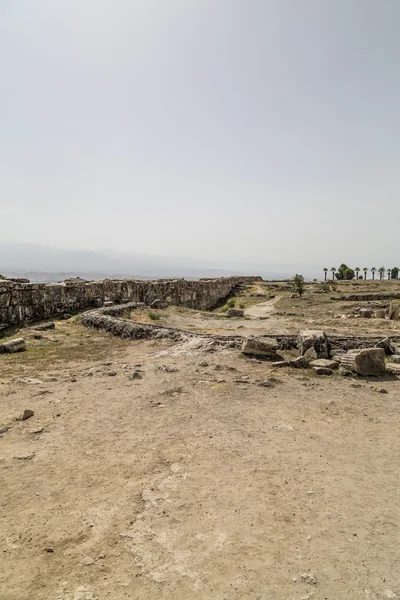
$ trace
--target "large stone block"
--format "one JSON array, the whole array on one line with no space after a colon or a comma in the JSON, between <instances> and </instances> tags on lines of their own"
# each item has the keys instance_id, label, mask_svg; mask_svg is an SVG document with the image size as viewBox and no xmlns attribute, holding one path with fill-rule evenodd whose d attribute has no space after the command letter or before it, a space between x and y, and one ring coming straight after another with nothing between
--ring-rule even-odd
<instances>
[{"instance_id":1,"label":"large stone block","mask_svg":"<svg viewBox=\"0 0 400 600\"><path fill-rule=\"evenodd\" d=\"M279 348L278 343L276 339L263 337L259 336L251 336L243 340L242 347L242 353L249 355L264 357L275 359L277 358L277 352Z\"/></svg>"},{"instance_id":2,"label":"large stone block","mask_svg":"<svg viewBox=\"0 0 400 600\"><path fill-rule=\"evenodd\" d=\"M26 344L24 339L22 338L16 338L16 339L0 344L0 353L14 353L24 351L26 350Z\"/></svg>"},{"instance_id":3,"label":"large stone block","mask_svg":"<svg viewBox=\"0 0 400 600\"><path fill-rule=\"evenodd\" d=\"M385 352L383 348L369 348L367 349L357 349L348 351L342 358L341 365L346 369L364 376L382 376L385 372Z\"/></svg>"}]
</instances>

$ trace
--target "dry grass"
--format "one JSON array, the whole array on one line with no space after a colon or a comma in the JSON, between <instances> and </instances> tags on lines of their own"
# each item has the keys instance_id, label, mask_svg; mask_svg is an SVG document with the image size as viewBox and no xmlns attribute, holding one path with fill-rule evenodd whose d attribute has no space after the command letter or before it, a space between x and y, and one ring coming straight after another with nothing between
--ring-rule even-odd
<instances>
[{"instance_id":1,"label":"dry grass","mask_svg":"<svg viewBox=\"0 0 400 600\"><path fill-rule=\"evenodd\" d=\"M2 342L17 337L24 337L27 343L27 352L0 355L1 372L3 376L15 375L15 370L17 366L23 374L34 373L39 376L41 372L54 367L81 360L91 360L95 361L109 358L113 354L126 347L129 342L105 333L84 328L77 322L72 320L67 322L56 322L56 329L42 332L36 332L29 329L14 330L12 337L3 338ZM42 335L42 339L34 339L34 335Z\"/></svg>"}]
</instances>

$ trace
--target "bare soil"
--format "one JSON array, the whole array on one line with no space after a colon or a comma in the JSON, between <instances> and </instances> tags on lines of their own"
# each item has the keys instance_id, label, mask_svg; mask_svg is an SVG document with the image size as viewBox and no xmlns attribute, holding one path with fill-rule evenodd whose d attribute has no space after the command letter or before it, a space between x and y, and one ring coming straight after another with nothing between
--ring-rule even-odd
<instances>
[{"instance_id":1,"label":"bare soil","mask_svg":"<svg viewBox=\"0 0 400 600\"><path fill-rule=\"evenodd\" d=\"M206 600L371 600L400 597L400 580L398 572L400 509L398 475L400 464L400 383L397 379L373 380L316 376L307 370L272 369L270 364L245 358L238 350L208 352L193 345L160 341L127 341L86 329L75 321L57 321L54 332L19 331L29 343L26 353L0 356L0 519L0 600L146 600L151 599ZM303 299L289 298L290 290L264 286L266 299L249 296L260 291L250 288L239 302L247 304L245 319L226 319L223 312L205 313L177 308L160 311L160 323L198 330L240 334L297 332L301 328L323 326L327 332L395 334L399 323L366 319L342 319L339 315L351 313L355 305L330 301L331 294L313 293L312 285ZM24 421L16 420L26 408L34 411L34 416ZM150 321L147 310L135 316ZM135 369L142 378L130 378ZM272 377L268 387L259 384Z\"/></svg>"}]
</instances>

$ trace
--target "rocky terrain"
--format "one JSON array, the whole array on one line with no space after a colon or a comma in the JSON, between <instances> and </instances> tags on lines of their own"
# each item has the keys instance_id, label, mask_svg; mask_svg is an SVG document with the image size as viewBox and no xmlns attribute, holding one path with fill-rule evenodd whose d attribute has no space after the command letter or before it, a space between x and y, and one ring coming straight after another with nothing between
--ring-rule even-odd
<instances>
[{"instance_id":1,"label":"rocky terrain","mask_svg":"<svg viewBox=\"0 0 400 600\"><path fill-rule=\"evenodd\" d=\"M294 297L287 283L246 282L213 311L161 303L152 307L112 305L83 317L49 320L3 331L3 344L23 337L25 350L0 354L0 465L1 545L0 600L120 600L124 599L297 600L374 600L400 597L400 583L396 568L400 514L397 479L400 460L399 423L400 379L386 368L395 363L400 336L400 320L389 319L391 300L400 290L399 282L347 282L333 289L318 283L308 284L304 297ZM348 348L370 348L389 338L377 353L384 367L379 376L358 376ZM300 331L321 330L327 335L318 344ZM242 316L228 317L230 309L244 312Z\"/></svg>"}]
</instances>

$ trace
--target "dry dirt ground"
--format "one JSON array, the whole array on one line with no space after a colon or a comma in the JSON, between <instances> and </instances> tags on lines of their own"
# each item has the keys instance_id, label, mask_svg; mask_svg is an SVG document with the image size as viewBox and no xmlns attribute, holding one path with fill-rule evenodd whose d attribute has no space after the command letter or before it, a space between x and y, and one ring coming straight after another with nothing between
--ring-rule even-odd
<instances>
[{"instance_id":1,"label":"dry dirt ground","mask_svg":"<svg viewBox=\"0 0 400 600\"><path fill-rule=\"evenodd\" d=\"M400 381L314 377L309 371L273 370L269 364L244 358L238 350L207 352L193 345L159 341L126 341L85 329L74 321L57 321L55 331L42 332L43 339L32 338L37 332L23 330L29 346L25 354L0 356L1 433L0 438L0 600L200 600L372 600L400 597L399 547L400 503L398 476L400 464ZM391 330L398 325L364 320L362 326L326 313L350 310L349 306L332 304L318 295L289 300L288 290L277 291L278 300L246 297L248 319L227 320L221 312L203 314L182 309L168 309L159 320L194 328L267 333L282 324L280 332L296 330L311 320L335 329ZM15 420L27 408L35 414L25 421ZM267 388L259 384L267 378L275 378ZM142 378L131 379L134 369L140 370ZM281 315L289 311L306 317ZM252 309L258 301L266 306Z\"/></svg>"}]
</instances>

